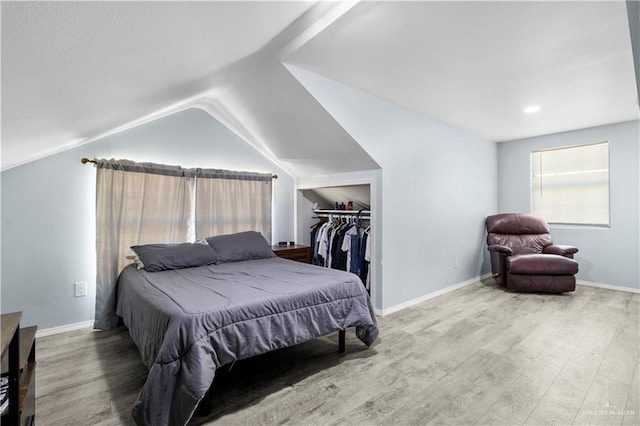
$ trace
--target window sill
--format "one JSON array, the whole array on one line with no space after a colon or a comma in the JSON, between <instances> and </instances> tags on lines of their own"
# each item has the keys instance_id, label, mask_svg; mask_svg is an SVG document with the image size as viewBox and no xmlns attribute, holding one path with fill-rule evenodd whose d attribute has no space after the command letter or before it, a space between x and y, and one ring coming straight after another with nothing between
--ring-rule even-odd
<instances>
[{"instance_id":1,"label":"window sill","mask_svg":"<svg viewBox=\"0 0 640 426\"><path fill-rule=\"evenodd\" d=\"M611 226L609 225L598 225L576 224L567 224L553 223L549 223L550 229L570 229L593 230L610 230Z\"/></svg>"}]
</instances>

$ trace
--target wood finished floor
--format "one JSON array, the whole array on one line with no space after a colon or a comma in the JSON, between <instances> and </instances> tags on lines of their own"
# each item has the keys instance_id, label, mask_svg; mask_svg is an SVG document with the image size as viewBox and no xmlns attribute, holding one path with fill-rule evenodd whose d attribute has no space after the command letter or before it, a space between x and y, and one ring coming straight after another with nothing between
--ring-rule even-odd
<instances>
[{"instance_id":1,"label":"wood finished floor","mask_svg":"<svg viewBox=\"0 0 640 426\"><path fill-rule=\"evenodd\" d=\"M640 425L640 295L581 286L574 293L562 295L517 294L503 291L489 281L479 282L380 319L380 338L369 350L356 337L352 329L347 332L347 353L337 354L337 334L236 363L232 370L218 376L211 414L205 418L195 417L190 424L254 425L279 424L330 425L384 425L465 424L509 425L526 424L575 424ZM36 423L40 425L131 425L130 409L147 376L136 348L124 328L99 332L84 330L37 339Z\"/></svg>"}]
</instances>

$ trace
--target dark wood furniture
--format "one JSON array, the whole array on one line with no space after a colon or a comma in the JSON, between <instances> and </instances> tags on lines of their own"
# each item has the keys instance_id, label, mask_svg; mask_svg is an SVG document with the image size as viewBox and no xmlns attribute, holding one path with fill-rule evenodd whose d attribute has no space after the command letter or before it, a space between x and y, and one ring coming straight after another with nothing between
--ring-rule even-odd
<instances>
[{"instance_id":1,"label":"dark wood furniture","mask_svg":"<svg viewBox=\"0 0 640 426\"><path fill-rule=\"evenodd\" d=\"M304 263L311 263L311 249L309 246L301 245L288 245L284 246L276 245L272 246L272 249L278 257L292 260Z\"/></svg>"},{"instance_id":2,"label":"dark wood furniture","mask_svg":"<svg viewBox=\"0 0 640 426\"><path fill-rule=\"evenodd\" d=\"M574 246L553 244L549 227L544 217L533 214L511 213L493 215L486 217L487 239L487 245L490 255L493 276L497 283L502 286L514 291L561 293L574 291L576 286L576 275L579 269L579 264L573 258L578 249Z\"/></svg>"},{"instance_id":3,"label":"dark wood furniture","mask_svg":"<svg viewBox=\"0 0 640 426\"><path fill-rule=\"evenodd\" d=\"M32 425L35 417L35 369L36 365L35 354L35 335L37 330L36 326L20 328L20 321L22 317L22 312L7 313L0 316L1 328L2 368L2 375L6 374L9 380L9 406L2 414L2 425Z\"/></svg>"}]
</instances>

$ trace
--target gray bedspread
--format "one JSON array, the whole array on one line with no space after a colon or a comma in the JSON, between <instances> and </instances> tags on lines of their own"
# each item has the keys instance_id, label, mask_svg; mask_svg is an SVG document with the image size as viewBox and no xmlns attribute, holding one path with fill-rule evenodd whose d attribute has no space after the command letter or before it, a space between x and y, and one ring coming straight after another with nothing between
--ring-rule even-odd
<instances>
[{"instance_id":1,"label":"gray bedspread","mask_svg":"<svg viewBox=\"0 0 640 426\"><path fill-rule=\"evenodd\" d=\"M138 425L185 425L212 382L217 368L229 363L280 348L292 346L335 331L355 327L358 338L370 346L377 337L378 329L370 300L359 278L353 274L277 258L272 258L149 273L132 265L125 268L119 277L117 313L122 318L141 354L143 362L150 371L131 413Z\"/></svg>"}]
</instances>

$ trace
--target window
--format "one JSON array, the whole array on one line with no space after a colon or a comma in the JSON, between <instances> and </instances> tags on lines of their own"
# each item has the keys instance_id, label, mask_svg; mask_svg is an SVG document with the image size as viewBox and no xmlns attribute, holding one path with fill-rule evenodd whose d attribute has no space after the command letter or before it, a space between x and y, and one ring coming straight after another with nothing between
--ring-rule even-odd
<instances>
[{"instance_id":1,"label":"window","mask_svg":"<svg viewBox=\"0 0 640 426\"><path fill-rule=\"evenodd\" d=\"M131 254L130 246L151 243L179 243L209 236L251 230L261 232L267 241L271 241L271 212L272 178L270 173L241 172L211 169L185 169L179 166L135 162L127 160L96 160L96 248L97 260L95 328L110 328L117 325L118 319L115 310L116 285L118 274L130 261L125 257Z\"/></svg>"},{"instance_id":2,"label":"window","mask_svg":"<svg viewBox=\"0 0 640 426\"><path fill-rule=\"evenodd\" d=\"M608 142L540 151L531 152L531 204L533 213L544 216L549 223L604 226L609 226L609 149Z\"/></svg>"}]
</instances>

